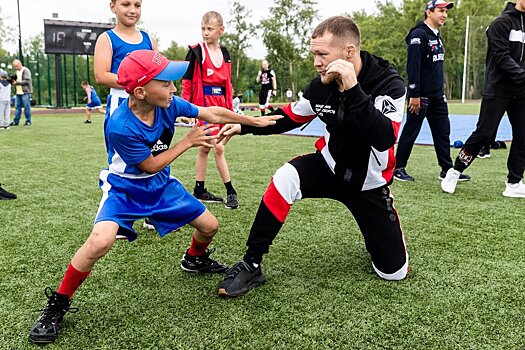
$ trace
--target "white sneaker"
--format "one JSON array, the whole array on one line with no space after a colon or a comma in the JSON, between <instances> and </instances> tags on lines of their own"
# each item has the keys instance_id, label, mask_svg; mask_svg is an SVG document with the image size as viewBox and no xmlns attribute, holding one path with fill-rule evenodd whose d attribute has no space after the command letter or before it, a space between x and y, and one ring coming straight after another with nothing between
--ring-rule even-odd
<instances>
[{"instance_id":1,"label":"white sneaker","mask_svg":"<svg viewBox=\"0 0 525 350\"><path fill-rule=\"evenodd\" d=\"M461 173L453 168L450 168L447 172L445 177L441 182L441 187L444 192L450 193L454 193L457 183L460 177Z\"/></svg>"},{"instance_id":2,"label":"white sneaker","mask_svg":"<svg viewBox=\"0 0 525 350\"><path fill-rule=\"evenodd\" d=\"M506 197L517 198L525 198L525 186L521 180L519 183L515 184L506 183L506 187L504 192L501 194Z\"/></svg>"},{"instance_id":3,"label":"white sneaker","mask_svg":"<svg viewBox=\"0 0 525 350\"><path fill-rule=\"evenodd\" d=\"M153 224L151 224L150 220L147 218L145 218L143 224L143 228L150 230L155 230L155 228Z\"/></svg>"}]
</instances>

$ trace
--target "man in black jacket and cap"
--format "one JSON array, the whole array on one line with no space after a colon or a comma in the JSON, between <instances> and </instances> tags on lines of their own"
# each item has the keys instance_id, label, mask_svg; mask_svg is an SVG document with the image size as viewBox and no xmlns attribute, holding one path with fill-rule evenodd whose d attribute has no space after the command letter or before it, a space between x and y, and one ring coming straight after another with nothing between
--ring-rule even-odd
<instances>
[{"instance_id":1,"label":"man in black jacket and cap","mask_svg":"<svg viewBox=\"0 0 525 350\"><path fill-rule=\"evenodd\" d=\"M406 38L407 47L408 96L409 100L406 120L398 142L396 157L396 169L394 173L394 179L402 181L414 181L413 177L407 173L405 169L416 139L420 132L424 119L427 119L432 135L436 155L441 171L438 178L443 179L447 171L453 166L450 154L450 125L447 102L444 93L444 62L445 50L440 35L439 28L444 25L448 15L448 10L452 8L455 4L442 0L431 0L425 6L425 21L419 21L410 31ZM459 180L470 180L469 176L463 174Z\"/></svg>"}]
</instances>

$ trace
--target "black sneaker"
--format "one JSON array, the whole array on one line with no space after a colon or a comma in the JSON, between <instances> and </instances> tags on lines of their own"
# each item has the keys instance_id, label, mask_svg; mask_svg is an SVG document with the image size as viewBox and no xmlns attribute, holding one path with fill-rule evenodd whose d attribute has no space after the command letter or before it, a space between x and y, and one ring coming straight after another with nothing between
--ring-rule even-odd
<instances>
[{"instance_id":1,"label":"black sneaker","mask_svg":"<svg viewBox=\"0 0 525 350\"><path fill-rule=\"evenodd\" d=\"M471 180L471 177L468 175L464 174L460 174L458 181L467 181ZM441 171L438 177L438 180L443 180L446 176L446 172L442 171Z\"/></svg>"},{"instance_id":2,"label":"black sneaker","mask_svg":"<svg viewBox=\"0 0 525 350\"><path fill-rule=\"evenodd\" d=\"M25 126L31 126L31 122L26 122L22 125Z\"/></svg>"},{"instance_id":3,"label":"black sneaker","mask_svg":"<svg viewBox=\"0 0 525 350\"><path fill-rule=\"evenodd\" d=\"M239 205L238 203L237 194L235 193L231 194L228 194L227 197L225 205L225 208L230 209L237 209Z\"/></svg>"},{"instance_id":4,"label":"black sneaker","mask_svg":"<svg viewBox=\"0 0 525 350\"><path fill-rule=\"evenodd\" d=\"M247 263L244 261L240 261L227 270L223 281L218 284L218 293L219 297L236 297L244 294L250 290L266 282L266 279L262 271L260 264L256 267Z\"/></svg>"},{"instance_id":5,"label":"black sneaker","mask_svg":"<svg viewBox=\"0 0 525 350\"><path fill-rule=\"evenodd\" d=\"M90 124L93 122L90 120L86 120L85 119L84 124Z\"/></svg>"},{"instance_id":6,"label":"black sneaker","mask_svg":"<svg viewBox=\"0 0 525 350\"><path fill-rule=\"evenodd\" d=\"M414 179L412 176L408 175L405 169L406 168L398 168L394 170L394 175L393 173L394 178L400 181L414 181Z\"/></svg>"},{"instance_id":7,"label":"black sneaker","mask_svg":"<svg viewBox=\"0 0 525 350\"><path fill-rule=\"evenodd\" d=\"M221 203L223 202L223 198L216 196L210 192L205 189L203 194L198 194L194 192L194 196L199 200L202 202L209 203Z\"/></svg>"},{"instance_id":8,"label":"black sneaker","mask_svg":"<svg viewBox=\"0 0 525 350\"><path fill-rule=\"evenodd\" d=\"M189 255L187 250L183 256L181 260L181 267L184 271L198 273L224 273L228 268L227 266L220 263L210 258L209 255L215 251L215 248L211 249L208 249L203 255L194 257Z\"/></svg>"},{"instance_id":9,"label":"black sneaker","mask_svg":"<svg viewBox=\"0 0 525 350\"><path fill-rule=\"evenodd\" d=\"M490 152L490 148L486 147L483 147L479 153L478 152L477 158L483 159L486 158L490 158L491 156Z\"/></svg>"},{"instance_id":10,"label":"black sneaker","mask_svg":"<svg viewBox=\"0 0 525 350\"><path fill-rule=\"evenodd\" d=\"M64 316L68 312L75 313L79 310L76 308L70 308L71 301L67 295L58 294L49 287L45 288L45 294L48 299L48 303L42 311L40 316L34 324L29 334L30 340L34 343L49 343L54 341L58 336L59 328Z\"/></svg>"},{"instance_id":11,"label":"black sneaker","mask_svg":"<svg viewBox=\"0 0 525 350\"><path fill-rule=\"evenodd\" d=\"M8 200L15 199L17 198L16 194L12 193L9 192L3 189L0 183L0 200Z\"/></svg>"}]
</instances>

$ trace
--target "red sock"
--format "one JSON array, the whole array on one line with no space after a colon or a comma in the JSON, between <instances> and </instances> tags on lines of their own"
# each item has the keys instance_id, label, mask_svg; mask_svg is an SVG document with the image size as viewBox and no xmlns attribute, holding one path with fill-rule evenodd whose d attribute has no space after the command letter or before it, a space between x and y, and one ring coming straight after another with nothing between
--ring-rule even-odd
<instances>
[{"instance_id":1,"label":"red sock","mask_svg":"<svg viewBox=\"0 0 525 350\"><path fill-rule=\"evenodd\" d=\"M69 264L68 268L60 285L58 289L57 293L67 295L71 299L75 292L90 273L92 271L83 272L79 271L75 268L74 268L72 264Z\"/></svg>"},{"instance_id":2,"label":"red sock","mask_svg":"<svg viewBox=\"0 0 525 350\"><path fill-rule=\"evenodd\" d=\"M192 242L190 247L188 253L191 256L199 256L203 254L204 253L211 242L204 243L202 242L197 241L193 235L192 238Z\"/></svg>"}]
</instances>

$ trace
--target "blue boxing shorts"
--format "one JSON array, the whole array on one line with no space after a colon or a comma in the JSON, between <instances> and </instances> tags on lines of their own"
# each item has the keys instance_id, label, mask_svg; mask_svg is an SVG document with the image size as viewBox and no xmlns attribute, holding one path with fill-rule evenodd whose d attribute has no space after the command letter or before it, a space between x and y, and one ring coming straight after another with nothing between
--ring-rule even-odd
<instances>
[{"instance_id":1,"label":"blue boxing shorts","mask_svg":"<svg viewBox=\"0 0 525 350\"><path fill-rule=\"evenodd\" d=\"M101 99L94 99L96 100L92 100L92 102L87 104L86 107L88 109L95 109L102 108L102 104L100 100Z\"/></svg>"},{"instance_id":2,"label":"blue boxing shorts","mask_svg":"<svg viewBox=\"0 0 525 350\"><path fill-rule=\"evenodd\" d=\"M185 189L181 183L174 177L170 176L163 180L159 175L145 178L125 178L111 173L106 169L100 172L100 187L103 194L96 217L94 222L109 221L116 222L119 226L118 234L126 236L129 241L137 239L137 234L133 227L134 221L148 217L161 237L191 222L204 213L206 207Z\"/></svg>"}]
</instances>

